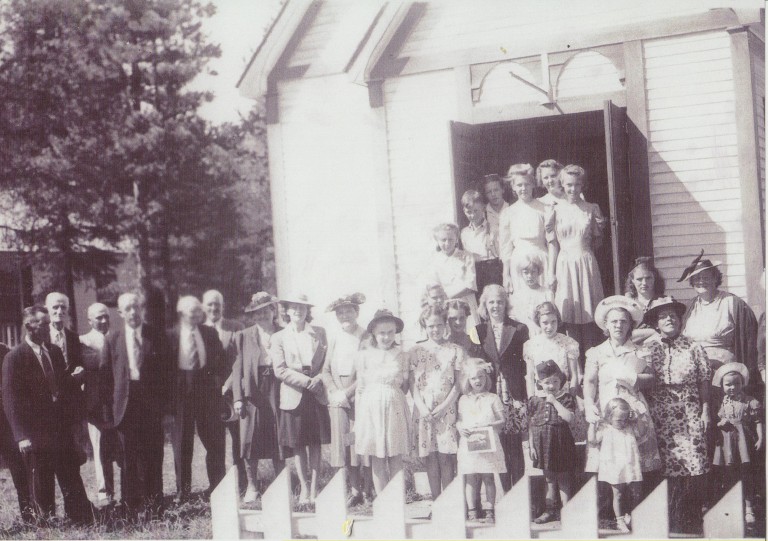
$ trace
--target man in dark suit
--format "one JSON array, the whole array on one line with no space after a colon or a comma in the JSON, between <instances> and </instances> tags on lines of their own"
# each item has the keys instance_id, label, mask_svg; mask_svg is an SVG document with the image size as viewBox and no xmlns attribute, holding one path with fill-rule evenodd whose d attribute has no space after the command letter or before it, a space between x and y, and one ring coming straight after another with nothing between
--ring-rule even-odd
<instances>
[{"instance_id":1,"label":"man in dark suit","mask_svg":"<svg viewBox=\"0 0 768 541\"><path fill-rule=\"evenodd\" d=\"M66 327L69 317L69 300L67 296L59 292L51 292L46 296L45 304L50 320L50 336L45 340L61 349L66 365L66 371L69 375L78 367L83 367L81 344L77 333ZM66 417L66 421L69 425L69 432L74 444L70 447L76 454L74 460L78 460L81 466L88 460L84 446L87 439L87 430L85 404L85 396L81 388L81 384L77 383L75 387L69 389L61 405Z\"/></svg>"},{"instance_id":2,"label":"man in dark suit","mask_svg":"<svg viewBox=\"0 0 768 541\"><path fill-rule=\"evenodd\" d=\"M9 470L16 490L21 515L23 522L30 522L34 519L30 504L28 483L22 457L7 420L2 403L2 366L4 358L10 350L5 343L0 343L0 456Z\"/></svg>"},{"instance_id":3,"label":"man in dark suit","mask_svg":"<svg viewBox=\"0 0 768 541\"><path fill-rule=\"evenodd\" d=\"M195 428L206 451L206 465L209 483L208 495L225 475L224 453L225 449L224 425L221 418L221 389L228 375L222 344L215 330L202 324L204 316L200 301L192 296L183 296L176 305L180 324L167 334L171 358L177 365L174 393L175 409L172 435L177 489L176 501L181 501L188 497L191 489L191 468Z\"/></svg>"},{"instance_id":4,"label":"man in dark suit","mask_svg":"<svg viewBox=\"0 0 768 541\"><path fill-rule=\"evenodd\" d=\"M123 293L118 299L118 311L125 323L109 333L105 342L102 359L103 393L106 410L105 415L116 429L121 448L121 488L122 502L129 513L147 511L158 515L162 507L163 487L162 471L164 438L162 415L169 403L172 368L162 332L144 324L144 306L142 297L133 293Z\"/></svg>"},{"instance_id":5,"label":"man in dark suit","mask_svg":"<svg viewBox=\"0 0 768 541\"><path fill-rule=\"evenodd\" d=\"M86 495L79 469L80 464L73 449L68 413L64 406L71 398L70 393L79 386L82 380L82 366L67 372L64 358L59 347L46 342L49 336L49 322L47 310L39 305L23 309L23 320L26 333L24 341L8 353L3 364L3 406L14 437L24 461L32 508L42 517L55 515L54 476L57 480L64 499L64 508L68 517L78 523L85 523L93 520L92 507Z\"/></svg>"},{"instance_id":6,"label":"man in dark suit","mask_svg":"<svg viewBox=\"0 0 768 541\"><path fill-rule=\"evenodd\" d=\"M244 326L237 321L224 318L224 301L223 296L218 290L208 290L203 294L202 304L205 315L205 325L216 329L224 350L226 366L228 371L228 376L221 390L222 395L229 401L233 401L233 376L232 371L237 353L233 339L235 332L243 330ZM241 456L240 433L239 421L235 421L225 424L230 435L232 444L232 455L233 463L237 468L240 492L244 492L247 486L247 479L244 460Z\"/></svg>"}]
</instances>

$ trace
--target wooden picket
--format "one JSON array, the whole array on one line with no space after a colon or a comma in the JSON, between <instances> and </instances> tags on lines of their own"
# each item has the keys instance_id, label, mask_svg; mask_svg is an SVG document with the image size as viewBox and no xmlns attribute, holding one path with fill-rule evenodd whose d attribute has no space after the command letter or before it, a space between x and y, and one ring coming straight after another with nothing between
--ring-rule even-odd
<instances>
[{"instance_id":1,"label":"wooden picket","mask_svg":"<svg viewBox=\"0 0 768 541\"><path fill-rule=\"evenodd\" d=\"M236 468L232 468L211 495L213 539L243 539L252 538L287 539L299 536L323 539L428 539L594 539L607 537L621 539L662 539L670 536L668 531L667 482L663 481L632 512L632 531L628 534L598 529L597 481L593 476L561 511L561 522L542 527L531 523L531 477L525 476L496 503L496 524L466 523L463 484L461 477L455 479L432 504L432 519L406 517L405 484L402 472L396 475L373 503L373 516L350 516L346 507L346 478L343 468L338 471L316 499L316 513L292 512L290 469L286 467L267 489L262 498L262 510L240 510ZM742 486L739 482L704 516L704 538L742 538L744 533Z\"/></svg>"}]
</instances>

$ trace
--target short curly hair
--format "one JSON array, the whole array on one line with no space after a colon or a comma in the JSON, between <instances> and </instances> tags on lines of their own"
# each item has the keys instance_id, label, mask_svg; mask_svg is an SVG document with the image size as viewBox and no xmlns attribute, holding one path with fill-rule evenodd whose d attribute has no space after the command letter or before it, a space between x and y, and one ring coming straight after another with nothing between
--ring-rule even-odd
<instances>
[{"instance_id":1,"label":"short curly hair","mask_svg":"<svg viewBox=\"0 0 768 541\"><path fill-rule=\"evenodd\" d=\"M426 329L426 320L431 317L436 316L441 318L443 322L447 324L447 311L443 305L430 305L423 307L419 317L419 323L423 329Z\"/></svg>"}]
</instances>

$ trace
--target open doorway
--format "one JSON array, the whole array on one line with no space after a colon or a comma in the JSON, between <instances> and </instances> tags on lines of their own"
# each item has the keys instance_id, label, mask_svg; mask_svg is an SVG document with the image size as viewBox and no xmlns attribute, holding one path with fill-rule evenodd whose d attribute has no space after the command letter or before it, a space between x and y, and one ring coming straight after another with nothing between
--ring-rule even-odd
<instances>
[{"instance_id":1,"label":"open doorway","mask_svg":"<svg viewBox=\"0 0 768 541\"><path fill-rule=\"evenodd\" d=\"M587 173L587 182L584 188L585 200L599 205L609 222L602 245L594 252L600 268L605 295L622 293L623 282L634 258L640 255L652 255L647 173L647 154L644 146L636 155L645 160L645 168L640 162L630 176L630 144L643 145L626 121L626 110L606 102L604 110L477 125L451 122L454 178L456 194L458 223L463 227L467 222L460 205L460 197L466 189L478 188L484 175L495 173L504 176L510 165L516 163L529 163L534 167L545 159L554 158L564 165L573 163L583 166ZM510 192L504 195L511 204L514 197Z\"/></svg>"}]
</instances>

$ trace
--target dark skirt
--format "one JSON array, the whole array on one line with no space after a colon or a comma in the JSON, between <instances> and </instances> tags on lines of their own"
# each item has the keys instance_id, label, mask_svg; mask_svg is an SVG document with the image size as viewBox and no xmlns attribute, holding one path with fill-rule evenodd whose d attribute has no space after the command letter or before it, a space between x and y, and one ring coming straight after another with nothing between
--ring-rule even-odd
<instances>
[{"instance_id":1,"label":"dark skirt","mask_svg":"<svg viewBox=\"0 0 768 541\"><path fill-rule=\"evenodd\" d=\"M578 470L578 458L573 437L568 424L554 424L534 425L530 427L530 437L529 444L537 452L537 459L533 461L533 467L552 472L569 472Z\"/></svg>"},{"instance_id":2,"label":"dark skirt","mask_svg":"<svg viewBox=\"0 0 768 541\"><path fill-rule=\"evenodd\" d=\"M475 262L477 290L477 295L478 301L483 289L487 285L494 284L501 285L503 282L503 264L501 260L497 258L496 259L492 259Z\"/></svg>"},{"instance_id":3,"label":"dark skirt","mask_svg":"<svg viewBox=\"0 0 768 541\"><path fill-rule=\"evenodd\" d=\"M244 458L255 459L283 459L283 452L278 440L279 398L280 383L275 377L271 368L263 368L260 374L256 394L251 400L254 407L252 436L250 442L246 442L243 451Z\"/></svg>"},{"instance_id":4,"label":"dark skirt","mask_svg":"<svg viewBox=\"0 0 768 541\"><path fill-rule=\"evenodd\" d=\"M312 392L304 390L299 404L294 410L281 410L278 422L278 437L280 445L287 447L286 451L314 444L329 444L331 440L330 419L327 407L319 403ZM285 454L290 455L290 451Z\"/></svg>"}]
</instances>

